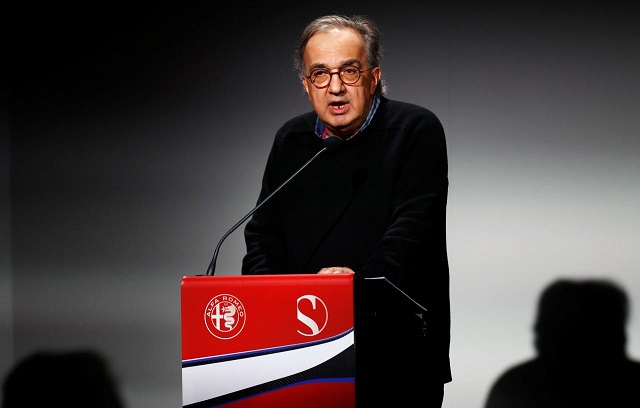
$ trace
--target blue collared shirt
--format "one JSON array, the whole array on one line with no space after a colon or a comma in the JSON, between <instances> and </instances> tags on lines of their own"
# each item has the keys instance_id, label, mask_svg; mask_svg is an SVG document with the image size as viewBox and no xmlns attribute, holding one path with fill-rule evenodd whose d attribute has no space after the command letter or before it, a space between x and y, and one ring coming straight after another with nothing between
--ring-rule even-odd
<instances>
[{"instance_id":1,"label":"blue collared shirt","mask_svg":"<svg viewBox=\"0 0 640 408\"><path fill-rule=\"evenodd\" d=\"M371 108L365 121L359 130L351 136L346 139L349 139L353 137L364 130L368 125L372 119L380 103L380 99L379 95L375 95ZM318 137L324 139L329 136L325 133L326 129L326 125L321 121L319 116L316 121L315 132Z\"/></svg>"}]
</instances>

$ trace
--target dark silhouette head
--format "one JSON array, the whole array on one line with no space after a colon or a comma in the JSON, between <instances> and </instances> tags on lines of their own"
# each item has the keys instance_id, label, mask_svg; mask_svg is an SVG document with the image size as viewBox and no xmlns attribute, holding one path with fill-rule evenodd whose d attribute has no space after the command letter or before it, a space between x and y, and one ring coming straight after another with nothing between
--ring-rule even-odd
<instances>
[{"instance_id":1,"label":"dark silhouette head","mask_svg":"<svg viewBox=\"0 0 640 408\"><path fill-rule=\"evenodd\" d=\"M621 287L608 280L599 279L575 280L561 279L554 282L543 291L540 299L537 318L535 325L536 347L541 357L547 357L568 359L589 357L591 359L609 359L613 357L624 357L626 340L625 327L628 317L629 303L627 295Z\"/></svg>"},{"instance_id":2,"label":"dark silhouette head","mask_svg":"<svg viewBox=\"0 0 640 408\"><path fill-rule=\"evenodd\" d=\"M3 385L3 395L2 408L59 406L68 407L120 408L124 407L116 386L114 379L111 375L106 362L100 355L92 351L55 352L37 352L20 361L10 372Z\"/></svg>"},{"instance_id":3,"label":"dark silhouette head","mask_svg":"<svg viewBox=\"0 0 640 408\"><path fill-rule=\"evenodd\" d=\"M627 357L625 349L626 341L625 329L630 308L628 297L621 287L608 279L559 279L550 284L541 294L535 326L535 340L538 356L514 365L501 374L490 389L485 408L558 408L589 407L640 407L640 393L636 392L640 380L640 363Z\"/></svg>"}]
</instances>

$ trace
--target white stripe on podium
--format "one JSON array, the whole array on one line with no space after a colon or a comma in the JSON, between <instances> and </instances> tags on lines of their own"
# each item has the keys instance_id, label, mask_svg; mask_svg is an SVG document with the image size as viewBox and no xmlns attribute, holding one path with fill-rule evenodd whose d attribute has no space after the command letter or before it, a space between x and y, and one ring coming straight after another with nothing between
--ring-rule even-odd
<instances>
[{"instance_id":1,"label":"white stripe on podium","mask_svg":"<svg viewBox=\"0 0 640 408\"><path fill-rule=\"evenodd\" d=\"M301 348L252 357L182 368L182 378L183 406L217 397L292 375L314 367L334 357L354 344L354 333L352 331L346 335L329 342Z\"/></svg>"}]
</instances>

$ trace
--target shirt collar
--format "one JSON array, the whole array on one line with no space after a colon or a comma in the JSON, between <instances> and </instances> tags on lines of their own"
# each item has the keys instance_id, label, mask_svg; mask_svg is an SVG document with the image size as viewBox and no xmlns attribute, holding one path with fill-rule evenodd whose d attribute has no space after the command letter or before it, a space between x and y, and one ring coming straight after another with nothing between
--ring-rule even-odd
<instances>
[{"instance_id":1,"label":"shirt collar","mask_svg":"<svg viewBox=\"0 0 640 408\"><path fill-rule=\"evenodd\" d=\"M371 108L365 121L359 130L347 139L351 138L362 132L368 125L371 121L379 105L380 101L379 95L375 95L373 101ZM327 139L328 135L326 131L326 126L318 117L316 121L315 130L316 135L323 139Z\"/></svg>"}]
</instances>

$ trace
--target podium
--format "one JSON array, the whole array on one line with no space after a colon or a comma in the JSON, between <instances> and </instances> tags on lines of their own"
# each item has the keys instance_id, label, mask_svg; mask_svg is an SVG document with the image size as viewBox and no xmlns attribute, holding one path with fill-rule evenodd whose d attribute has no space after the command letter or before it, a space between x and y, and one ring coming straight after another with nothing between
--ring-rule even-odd
<instances>
[{"instance_id":1,"label":"podium","mask_svg":"<svg viewBox=\"0 0 640 408\"><path fill-rule=\"evenodd\" d=\"M383 329L379 317L387 314L384 309L389 308L395 317L400 309L403 320L417 317L425 310L384 278L359 280L352 275L302 275L185 276L181 284L182 377L183 407L197 408L212 407L238 408L291 407L320 408L332 407L353 408L367 390L375 384L369 377L371 360L377 352L377 343L369 342L368 336L378 336Z\"/></svg>"}]
</instances>

